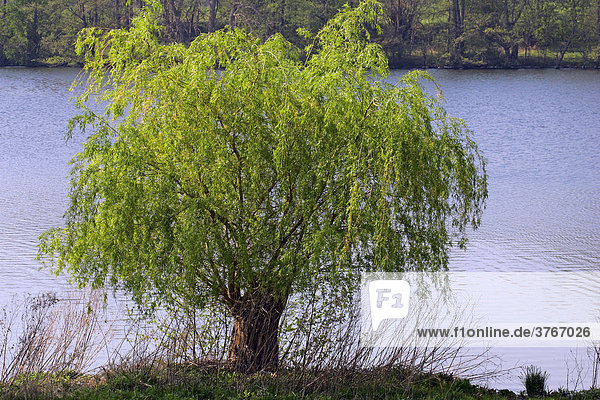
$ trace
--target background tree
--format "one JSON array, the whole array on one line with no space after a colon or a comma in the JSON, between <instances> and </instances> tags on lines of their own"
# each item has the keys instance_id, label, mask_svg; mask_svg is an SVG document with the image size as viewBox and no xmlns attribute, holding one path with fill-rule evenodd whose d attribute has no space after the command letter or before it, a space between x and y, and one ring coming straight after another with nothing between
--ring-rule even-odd
<instances>
[{"instance_id":1,"label":"background tree","mask_svg":"<svg viewBox=\"0 0 600 400\"><path fill-rule=\"evenodd\" d=\"M419 17L416 23L415 30L415 47L421 54L423 58L423 66L435 65L436 61L448 51L448 44L450 40L448 34L448 8L446 3L433 0L423 0L420 6Z\"/></svg>"},{"instance_id":2,"label":"background tree","mask_svg":"<svg viewBox=\"0 0 600 400\"><path fill-rule=\"evenodd\" d=\"M122 286L143 308L164 305L200 308L214 300L227 307L234 321L228 357L238 371L274 370L278 363L278 324L290 294L308 290L319 278L349 290L362 270L425 270L445 268L450 246L464 243L467 226L477 227L487 193L483 161L462 122L448 118L439 104L420 87L417 73L407 75L397 87L383 82L388 66L379 46L369 42L369 33L383 10L378 2L366 0L355 9L345 8L315 36L305 58L279 34L263 42L237 29L201 35L189 45L159 43L156 12L145 11L129 30L113 30L105 34L93 29L84 31L77 45L85 54L89 80L77 103L82 112L72 123L93 130L81 153L75 156L66 226L49 231L42 238L40 251L58 272L67 271L81 284ZM101 114L88 107L90 98L96 98L105 109Z\"/></svg>"},{"instance_id":3,"label":"background tree","mask_svg":"<svg viewBox=\"0 0 600 400\"><path fill-rule=\"evenodd\" d=\"M525 50L527 57L524 62L552 66L562 58L561 65L567 60L570 65L596 65L598 57L598 2L590 0L384 0L383 5L384 13L378 21L383 26L383 33L378 39L393 67L428 66L512 66L520 63L519 52ZM74 54L72 45L79 30L88 27L107 29L128 27L143 5L141 0L1 0L0 5L0 64L71 64L84 61ZM317 33L331 17L345 4L346 0L159 0L162 5L160 24L165 27L161 40L167 42L189 43L201 33L215 31L228 25L246 30L263 39L280 32L288 41L301 48L310 42L296 33L299 27Z\"/></svg>"},{"instance_id":4,"label":"background tree","mask_svg":"<svg viewBox=\"0 0 600 400\"><path fill-rule=\"evenodd\" d=\"M519 47L524 43L523 37L526 35L521 30L521 24L524 10L528 7L529 0L491 0L473 3L473 24L476 30L477 34L483 38L488 52L488 58L498 57L497 63L507 66L513 66L518 64ZM502 53L495 55L493 54L495 49L500 50Z\"/></svg>"},{"instance_id":5,"label":"background tree","mask_svg":"<svg viewBox=\"0 0 600 400\"><path fill-rule=\"evenodd\" d=\"M593 41L593 20L585 18L592 13L587 11L592 9L590 0L562 0L557 2L556 7L556 23L555 28L552 32L552 46L556 51L556 66L559 67L562 63L567 51L574 48L579 49L586 47L591 48ZM585 41L590 44L585 46Z\"/></svg>"},{"instance_id":6,"label":"background tree","mask_svg":"<svg viewBox=\"0 0 600 400\"><path fill-rule=\"evenodd\" d=\"M30 64L31 60L38 58L42 52L41 45L44 33L40 26L44 24L47 17L47 10L44 6L45 1L31 0L17 0L19 1L4 4L2 12L2 23L0 26L3 31L0 36L3 41L0 46L3 50L3 58L16 60L20 64L26 65Z\"/></svg>"},{"instance_id":7,"label":"background tree","mask_svg":"<svg viewBox=\"0 0 600 400\"><path fill-rule=\"evenodd\" d=\"M417 31L416 27L420 18L421 9L423 5L423 0L387 0L382 3L386 12L386 16L389 23L384 27L382 45L388 57L393 61L397 58L401 58L410 53L415 47L415 42Z\"/></svg>"}]
</instances>

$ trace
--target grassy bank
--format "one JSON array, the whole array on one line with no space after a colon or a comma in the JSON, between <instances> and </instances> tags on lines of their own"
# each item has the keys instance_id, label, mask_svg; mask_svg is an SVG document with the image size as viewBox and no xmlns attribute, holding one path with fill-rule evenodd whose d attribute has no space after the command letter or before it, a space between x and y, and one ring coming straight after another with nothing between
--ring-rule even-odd
<instances>
[{"instance_id":1,"label":"grassy bank","mask_svg":"<svg viewBox=\"0 0 600 400\"><path fill-rule=\"evenodd\" d=\"M400 56L396 56L388 54L390 68L395 69L432 68L459 69L521 69L564 68L591 69L600 69L598 62L589 57L584 56L578 52L566 52L562 60L558 59L558 55L553 53L536 51L527 51L521 51L516 62L511 64L506 63L503 59L490 60L486 60L474 58L464 58L459 64L453 64L450 60L449 54L429 54L425 56L416 52Z\"/></svg>"},{"instance_id":2,"label":"grassy bank","mask_svg":"<svg viewBox=\"0 0 600 400\"><path fill-rule=\"evenodd\" d=\"M147 325L145 320L131 321L132 332L111 345L110 327L105 326L106 318L102 291L88 292L80 299L75 298L61 299L52 294L16 299L11 307L0 307L0 399L326 399L504 399L535 398L504 390L493 390L471 383L497 378L501 372L493 368L494 359L486 353L463 354L458 350L441 347L424 349L398 348L377 351L357 346L354 331L339 328L334 320L330 325L322 324L312 329L313 339L285 353L288 357L282 357L282 365L295 367L282 368L275 373L240 374L232 372L224 356L218 357L221 343L228 343L227 337L219 339L219 332L229 332L213 320L210 324L192 326L205 326L217 336L191 330L182 316ZM531 366L523 370L523 393L543 393L547 383L547 374L540 368ZM551 393L548 398L559 399L600 399L600 390L569 392L565 390ZM108 356L105 367L86 373L100 352ZM319 342L316 335L325 332L327 340ZM590 354L596 359L600 348ZM211 337L212 346L203 347ZM293 353L299 353L299 357L289 357ZM527 375L532 378L527 386Z\"/></svg>"},{"instance_id":3,"label":"grassy bank","mask_svg":"<svg viewBox=\"0 0 600 400\"><path fill-rule=\"evenodd\" d=\"M417 377L401 369L377 369L366 371L333 371L313 373L301 373L291 370L281 371L276 374L264 373L249 375L236 374L220 367L205 367L194 365L175 365L171 366L152 366L120 367L93 375L85 375L67 372L49 375L25 376L11 384L0 388L0 399L169 399L173 400L194 399L463 399L516 399L541 397L527 397L525 393L517 394L507 390L494 390L475 385L464 379L458 379L445 375L422 375ZM573 392L563 390L547 394L544 398L557 399L600 399L600 390Z\"/></svg>"}]
</instances>

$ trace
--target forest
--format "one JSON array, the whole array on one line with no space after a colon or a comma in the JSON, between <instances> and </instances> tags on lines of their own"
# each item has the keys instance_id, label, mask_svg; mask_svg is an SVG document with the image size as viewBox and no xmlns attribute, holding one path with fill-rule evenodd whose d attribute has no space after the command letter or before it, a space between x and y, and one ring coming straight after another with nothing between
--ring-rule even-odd
<instances>
[{"instance_id":1,"label":"forest","mask_svg":"<svg viewBox=\"0 0 600 400\"><path fill-rule=\"evenodd\" d=\"M389 59L390 67L512 68L519 67L600 67L600 0L382 0L386 19L380 22L384 31L374 39L382 46ZM74 44L80 29L93 27L104 29L127 28L144 5L143 0L1 0L0 9L0 66L52 66L81 65L83 60L75 55ZM242 28L264 38L278 32L301 49L308 44L304 36L298 33L299 27L315 33L345 4L356 5L359 0L160 0L162 8L163 41L188 43L201 33L214 31L228 26Z\"/></svg>"}]
</instances>

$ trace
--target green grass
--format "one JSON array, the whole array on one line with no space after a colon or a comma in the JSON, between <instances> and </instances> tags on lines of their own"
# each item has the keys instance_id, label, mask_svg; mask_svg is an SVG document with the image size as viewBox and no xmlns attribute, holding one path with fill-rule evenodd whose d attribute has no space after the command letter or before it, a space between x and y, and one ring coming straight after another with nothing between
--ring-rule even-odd
<instances>
[{"instance_id":1,"label":"green grass","mask_svg":"<svg viewBox=\"0 0 600 400\"><path fill-rule=\"evenodd\" d=\"M307 374L300 376L295 371L283 371L277 374L264 373L249 375L243 375L217 368L202 368L178 365L151 369L146 367L132 368L122 368L95 375L61 374L50 376L23 377L10 386L0 386L0 399L29 399L33 400L60 399L104 400L119 399L167 399L171 400L228 399L238 400L247 399L312 399L316 400L335 399L391 399L468 400L517 399L524 397L506 390L498 391L474 385L467 380L441 375L422 375L408 380L407 370L393 369L351 372L333 371L323 374ZM600 398L600 391L568 392L564 391L549 394L549 399L568 399L583 400Z\"/></svg>"}]
</instances>

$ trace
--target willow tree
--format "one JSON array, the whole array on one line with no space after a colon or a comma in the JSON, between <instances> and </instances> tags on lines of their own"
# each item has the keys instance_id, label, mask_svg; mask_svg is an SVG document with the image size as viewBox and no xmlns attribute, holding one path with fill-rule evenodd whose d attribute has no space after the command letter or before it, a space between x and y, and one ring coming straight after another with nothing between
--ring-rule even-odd
<instances>
[{"instance_id":1,"label":"willow tree","mask_svg":"<svg viewBox=\"0 0 600 400\"><path fill-rule=\"evenodd\" d=\"M80 113L71 124L91 131L82 151L73 158L70 204L63 227L49 231L41 238L40 253L56 272L66 271L82 285L122 287L144 308L164 305L201 308L214 300L225 306L234 320L228 357L238 371L273 369L278 365L278 325L290 295L307 290L317 277L326 277L333 284L349 284L359 270L444 269L450 246L462 242L469 226L477 226L487 192L483 160L462 121L448 118L436 97L428 95L419 82L427 75L411 73L395 85L385 83L387 61L379 46L370 42L370 32L377 30L376 19L383 12L378 1L366 0L354 9L346 7L317 34L302 32L313 43L301 52L278 34L264 41L240 30L224 30L199 36L189 46L161 43L152 9L137 18L130 29L104 32L94 29L83 31L77 44L78 51L85 52L87 77L77 103Z\"/></svg>"}]
</instances>

